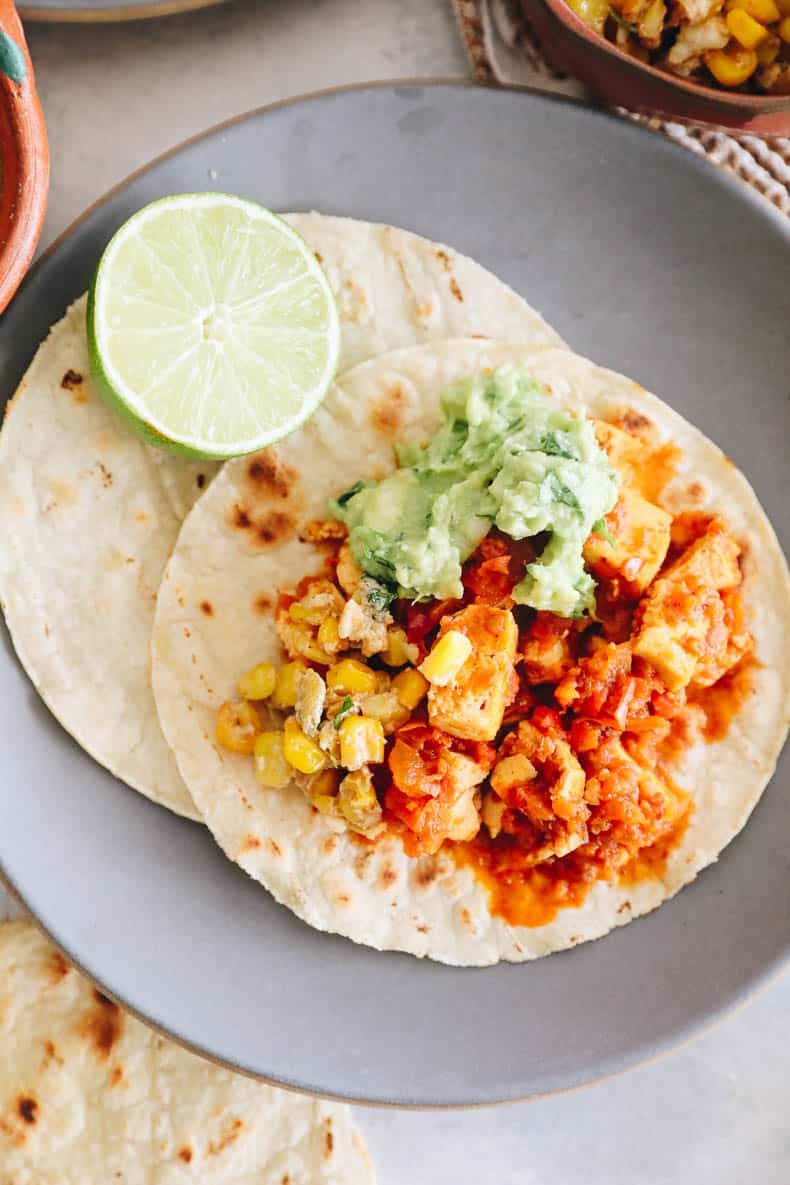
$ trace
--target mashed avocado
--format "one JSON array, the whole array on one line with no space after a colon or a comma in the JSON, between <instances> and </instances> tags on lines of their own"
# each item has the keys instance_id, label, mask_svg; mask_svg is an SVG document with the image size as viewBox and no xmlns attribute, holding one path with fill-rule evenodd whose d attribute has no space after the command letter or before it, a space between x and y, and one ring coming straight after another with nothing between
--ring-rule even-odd
<instances>
[{"instance_id":1,"label":"mashed avocado","mask_svg":"<svg viewBox=\"0 0 790 1185\"><path fill-rule=\"evenodd\" d=\"M379 482L357 482L331 505L330 512L348 525L353 556L365 572L410 599L449 598L462 595L461 566L493 526L516 540L550 533L539 557L528 566L513 595L516 602L565 616L580 615L594 609L594 582L583 563L582 548L593 527L616 504L619 480L597 443L591 423L559 408L528 374L508 365L487 374L477 375L456 384L442 395L442 425L427 445L405 445L398 450L399 469Z\"/></svg>"}]
</instances>

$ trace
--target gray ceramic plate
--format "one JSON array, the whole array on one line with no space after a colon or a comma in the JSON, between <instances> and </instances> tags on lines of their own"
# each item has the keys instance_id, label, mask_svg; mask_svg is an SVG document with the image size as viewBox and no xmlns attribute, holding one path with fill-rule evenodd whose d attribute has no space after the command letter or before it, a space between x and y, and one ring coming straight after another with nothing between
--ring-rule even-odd
<instances>
[{"instance_id":1,"label":"gray ceramic plate","mask_svg":"<svg viewBox=\"0 0 790 1185\"><path fill-rule=\"evenodd\" d=\"M526 966L463 971L362 948L306 928L225 860L207 833L148 803L95 766L53 722L6 647L0 659L4 741L0 785L0 867L58 942L113 994L171 1033L215 1057L286 1084L352 1098L412 1104L464 1104L524 1097L580 1084L657 1053L740 1000L783 961L790 948L790 800L786 760L748 826L715 867L657 912L596 943ZM82 219L32 272L0 326L0 392L8 397L47 328L88 284L102 248L115 228L144 202L171 192L219 187L258 199L276 209L320 209L398 224L468 251L524 293L578 350L633 376L660 393L723 446L748 474L777 526L787 526L787 279L790 272L790 227L752 192L659 137L580 106L533 95L439 84L380 86L319 95L256 113L187 145L135 177Z\"/></svg>"}]
</instances>

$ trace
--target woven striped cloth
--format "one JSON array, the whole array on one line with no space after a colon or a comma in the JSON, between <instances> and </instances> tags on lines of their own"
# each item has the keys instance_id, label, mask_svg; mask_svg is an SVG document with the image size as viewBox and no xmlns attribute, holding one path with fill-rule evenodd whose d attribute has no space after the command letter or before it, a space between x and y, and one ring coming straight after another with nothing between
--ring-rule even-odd
<instances>
[{"instance_id":1,"label":"woven striped cloth","mask_svg":"<svg viewBox=\"0 0 790 1185\"><path fill-rule=\"evenodd\" d=\"M579 82L556 73L547 65L517 0L452 0L472 69L480 81L527 85L547 92L582 98L588 94ZM631 119L655 128L679 144L737 175L790 217L790 138L763 138L746 134L733 135L623 111Z\"/></svg>"}]
</instances>

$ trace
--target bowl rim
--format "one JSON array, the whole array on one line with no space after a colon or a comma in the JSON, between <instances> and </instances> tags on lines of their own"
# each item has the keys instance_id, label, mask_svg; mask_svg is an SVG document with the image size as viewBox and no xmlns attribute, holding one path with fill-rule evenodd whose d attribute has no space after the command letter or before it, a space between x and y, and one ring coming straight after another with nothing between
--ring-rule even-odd
<instances>
[{"instance_id":1,"label":"bowl rim","mask_svg":"<svg viewBox=\"0 0 790 1185\"><path fill-rule=\"evenodd\" d=\"M567 0L532 0L538 3L543 3L556 18L579 40L583 40L603 53L615 58L634 76L644 75L672 90L679 91L717 106L728 108L739 113L750 112L768 113L790 111L790 96L760 95L734 91L730 92L690 80L634 58L586 23L573 9Z\"/></svg>"},{"instance_id":2,"label":"bowl rim","mask_svg":"<svg viewBox=\"0 0 790 1185\"><path fill-rule=\"evenodd\" d=\"M24 56L26 71L20 83L0 73L0 101L4 106L5 144L0 145L0 153L6 174L11 176L11 186L4 185L0 203L0 210L8 219L8 224L0 228L0 314L6 308L28 268L38 242L46 213L49 182L49 155L47 135L42 111L36 89L33 69L21 25L12 0L0 0L0 30L14 41Z\"/></svg>"}]
</instances>

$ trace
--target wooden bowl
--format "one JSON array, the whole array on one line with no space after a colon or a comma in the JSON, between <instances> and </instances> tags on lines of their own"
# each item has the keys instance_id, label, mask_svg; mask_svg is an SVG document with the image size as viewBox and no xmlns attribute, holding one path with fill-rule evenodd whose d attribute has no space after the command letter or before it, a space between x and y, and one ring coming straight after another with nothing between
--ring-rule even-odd
<instances>
[{"instance_id":1,"label":"wooden bowl","mask_svg":"<svg viewBox=\"0 0 790 1185\"><path fill-rule=\"evenodd\" d=\"M45 125L35 86L33 72L22 28L12 0L0 0L0 313L4 310L25 274L37 245L46 211L49 177L49 156Z\"/></svg>"},{"instance_id":2,"label":"wooden bowl","mask_svg":"<svg viewBox=\"0 0 790 1185\"><path fill-rule=\"evenodd\" d=\"M608 103L652 115L724 129L736 129L764 135L790 136L790 96L757 95L723 90L690 81L632 58L585 23L564 0L522 0L523 7L547 58L556 69L580 79Z\"/></svg>"}]
</instances>

